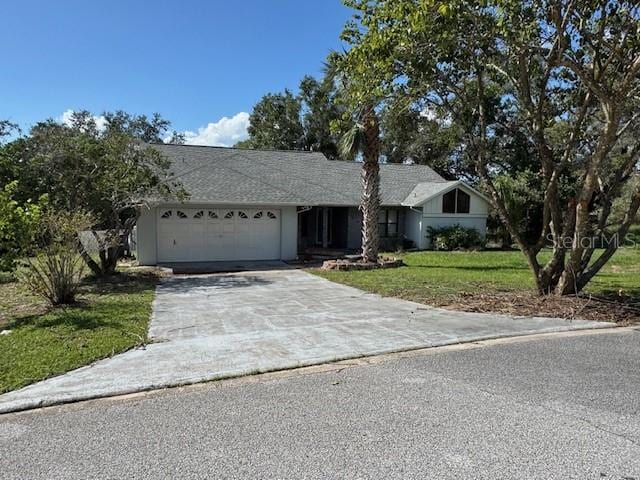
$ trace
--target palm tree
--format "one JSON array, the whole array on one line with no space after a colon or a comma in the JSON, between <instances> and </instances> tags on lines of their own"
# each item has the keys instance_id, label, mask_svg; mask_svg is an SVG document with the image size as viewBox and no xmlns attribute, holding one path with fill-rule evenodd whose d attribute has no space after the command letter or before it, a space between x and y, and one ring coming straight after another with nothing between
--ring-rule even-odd
<instances>
[{"instance_id":1,"label":"palm tree","mask_svg":"<svg viewBox=\"0 0 640 480\"><path fill-rule=\"evenodd\" d=\"M379 159L380 153L379 122L373 104L367 104L358 110L354 124L342 137L340 141L340 152L343 158L352 160L361 152L363 159L361 174L362 184L362 192L360 208L362 215L362 258L364 262L377 262L379 249L378 215L380 207L379 184Z\"/></svg>"}]
</instances>

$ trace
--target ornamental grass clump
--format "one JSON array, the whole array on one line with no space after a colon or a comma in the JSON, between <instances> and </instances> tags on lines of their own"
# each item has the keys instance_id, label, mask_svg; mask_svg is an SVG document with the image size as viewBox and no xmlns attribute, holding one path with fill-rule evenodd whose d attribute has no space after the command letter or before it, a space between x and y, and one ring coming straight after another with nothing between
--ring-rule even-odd
<instances>
[{"instance_id":1,"label":"ornamental grass clump","mask_svg":"<svg viewBox=\"0 0 640 480\"><path fill-rule=\"evenodd\" d=\"M44 298L53 306L75 303L77 293L86 270L86 266L78 250L79 232L87 229L92 225L91 217L83 212L48 211L41 216L38 232L38 247L36 255L25 259L26 267L20 274L20 278L30 291Z\"/></svg>"}]
</instances>

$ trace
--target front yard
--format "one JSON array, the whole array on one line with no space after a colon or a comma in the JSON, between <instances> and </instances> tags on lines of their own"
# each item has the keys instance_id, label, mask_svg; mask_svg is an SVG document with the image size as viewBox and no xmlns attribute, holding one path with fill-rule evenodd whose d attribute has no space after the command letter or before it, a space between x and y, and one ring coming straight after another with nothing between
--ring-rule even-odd
<instances>
[{"instance_id":1,"label":"front yard","mask_svg":"<svg viewBox=\"0 0 640 480\"><path fill-rule=\"evenodd\" d=\"M640 321L640 249L625 249L619 251L588 287L587 291L579 298L541 298L533 292L534 285L531 274L521 253L516 251L452 252L440 252L430 251L407 253L402 256L408 266L397 269L347 272L312 270L317 274L327 279L386 296L392 296L436 306L464 311L491 312L526 315L556 316L611 321Z\"/></svg>"},{"instance_id":2,"label":"front yard","mask_svg":"<svg viewBox=\"0 0 640 480\"><path fill-rule=\"evenodd\" d=\"M316 274L331 280L380 294L456 310L506 313L518 315L536 315L627 322L640 321L640 250L626 249L618 252L580 298L541 298L534 293L531 275L520 252L415 252L402 255L408 266L396 269L345 272L312 270ZM10 333L0 335L0 394L87 364L145 343L157 279L156 274L130 273L121 274L108 281L86 281L82 288L78 304L70 307L47 308L44 302L28 293L20 283L0 278L0 331Z\"/></svg>"},{"instance_id":3,"label":"front yard","mask_svg":"<svg viewBox=\"0 0 640 480\"><path fill-rule=\"evenodd\" d=\"M136 274L128 273L103 281L88 281L83 285L77 305L50 309L38 298L28 293L20 283L7 281L0 283L0 331L10 331L10 334L0 335L0 393L18 388L54 375L59 374L144 343L146 339L157 277L152 274Z\"/></svg>"}]
</instances>

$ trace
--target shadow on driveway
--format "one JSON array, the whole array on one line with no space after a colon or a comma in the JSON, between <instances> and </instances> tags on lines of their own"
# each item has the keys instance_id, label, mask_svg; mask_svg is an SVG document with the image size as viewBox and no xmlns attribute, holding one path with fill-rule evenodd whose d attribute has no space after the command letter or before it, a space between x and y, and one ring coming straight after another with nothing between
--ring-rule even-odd
<instances>
[{"instance_id":1,"label":"shadow on driveway","mask_svg":"<svg viewBox=\"0 0 640 480\"><path fill-rule=\"evenodd\" d=\"M253 287L269 285L273 282L265 277L261 277L253 275L199 275L197 276L173 277L168 281L162 282L158 288L163 294L190 294L205 291L212 293L216 290L225 289L234 289L246 287Z\"/></svg>"}]
</instances>

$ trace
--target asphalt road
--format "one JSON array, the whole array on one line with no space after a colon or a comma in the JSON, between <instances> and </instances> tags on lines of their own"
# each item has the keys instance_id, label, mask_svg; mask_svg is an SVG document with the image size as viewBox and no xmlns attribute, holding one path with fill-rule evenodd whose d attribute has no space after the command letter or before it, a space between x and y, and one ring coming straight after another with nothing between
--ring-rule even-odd
<instances>
[{"instance_id":1,"label":"asphalt road","mask_svg":"<svg viewBox=\"0 0 640 480\"><path fill-rule=\"evenodd\" d=\"M390 358L367 365L347 367L319 373L294 373L168 391L143 397L85 403L30 412L0 416L0 479L140 478L305 478L570 479L640 479L640 331L621 330L590 335L565 336L498 344L463 350L446 349L402 358Z\"/></svg>"}]
</instances>

